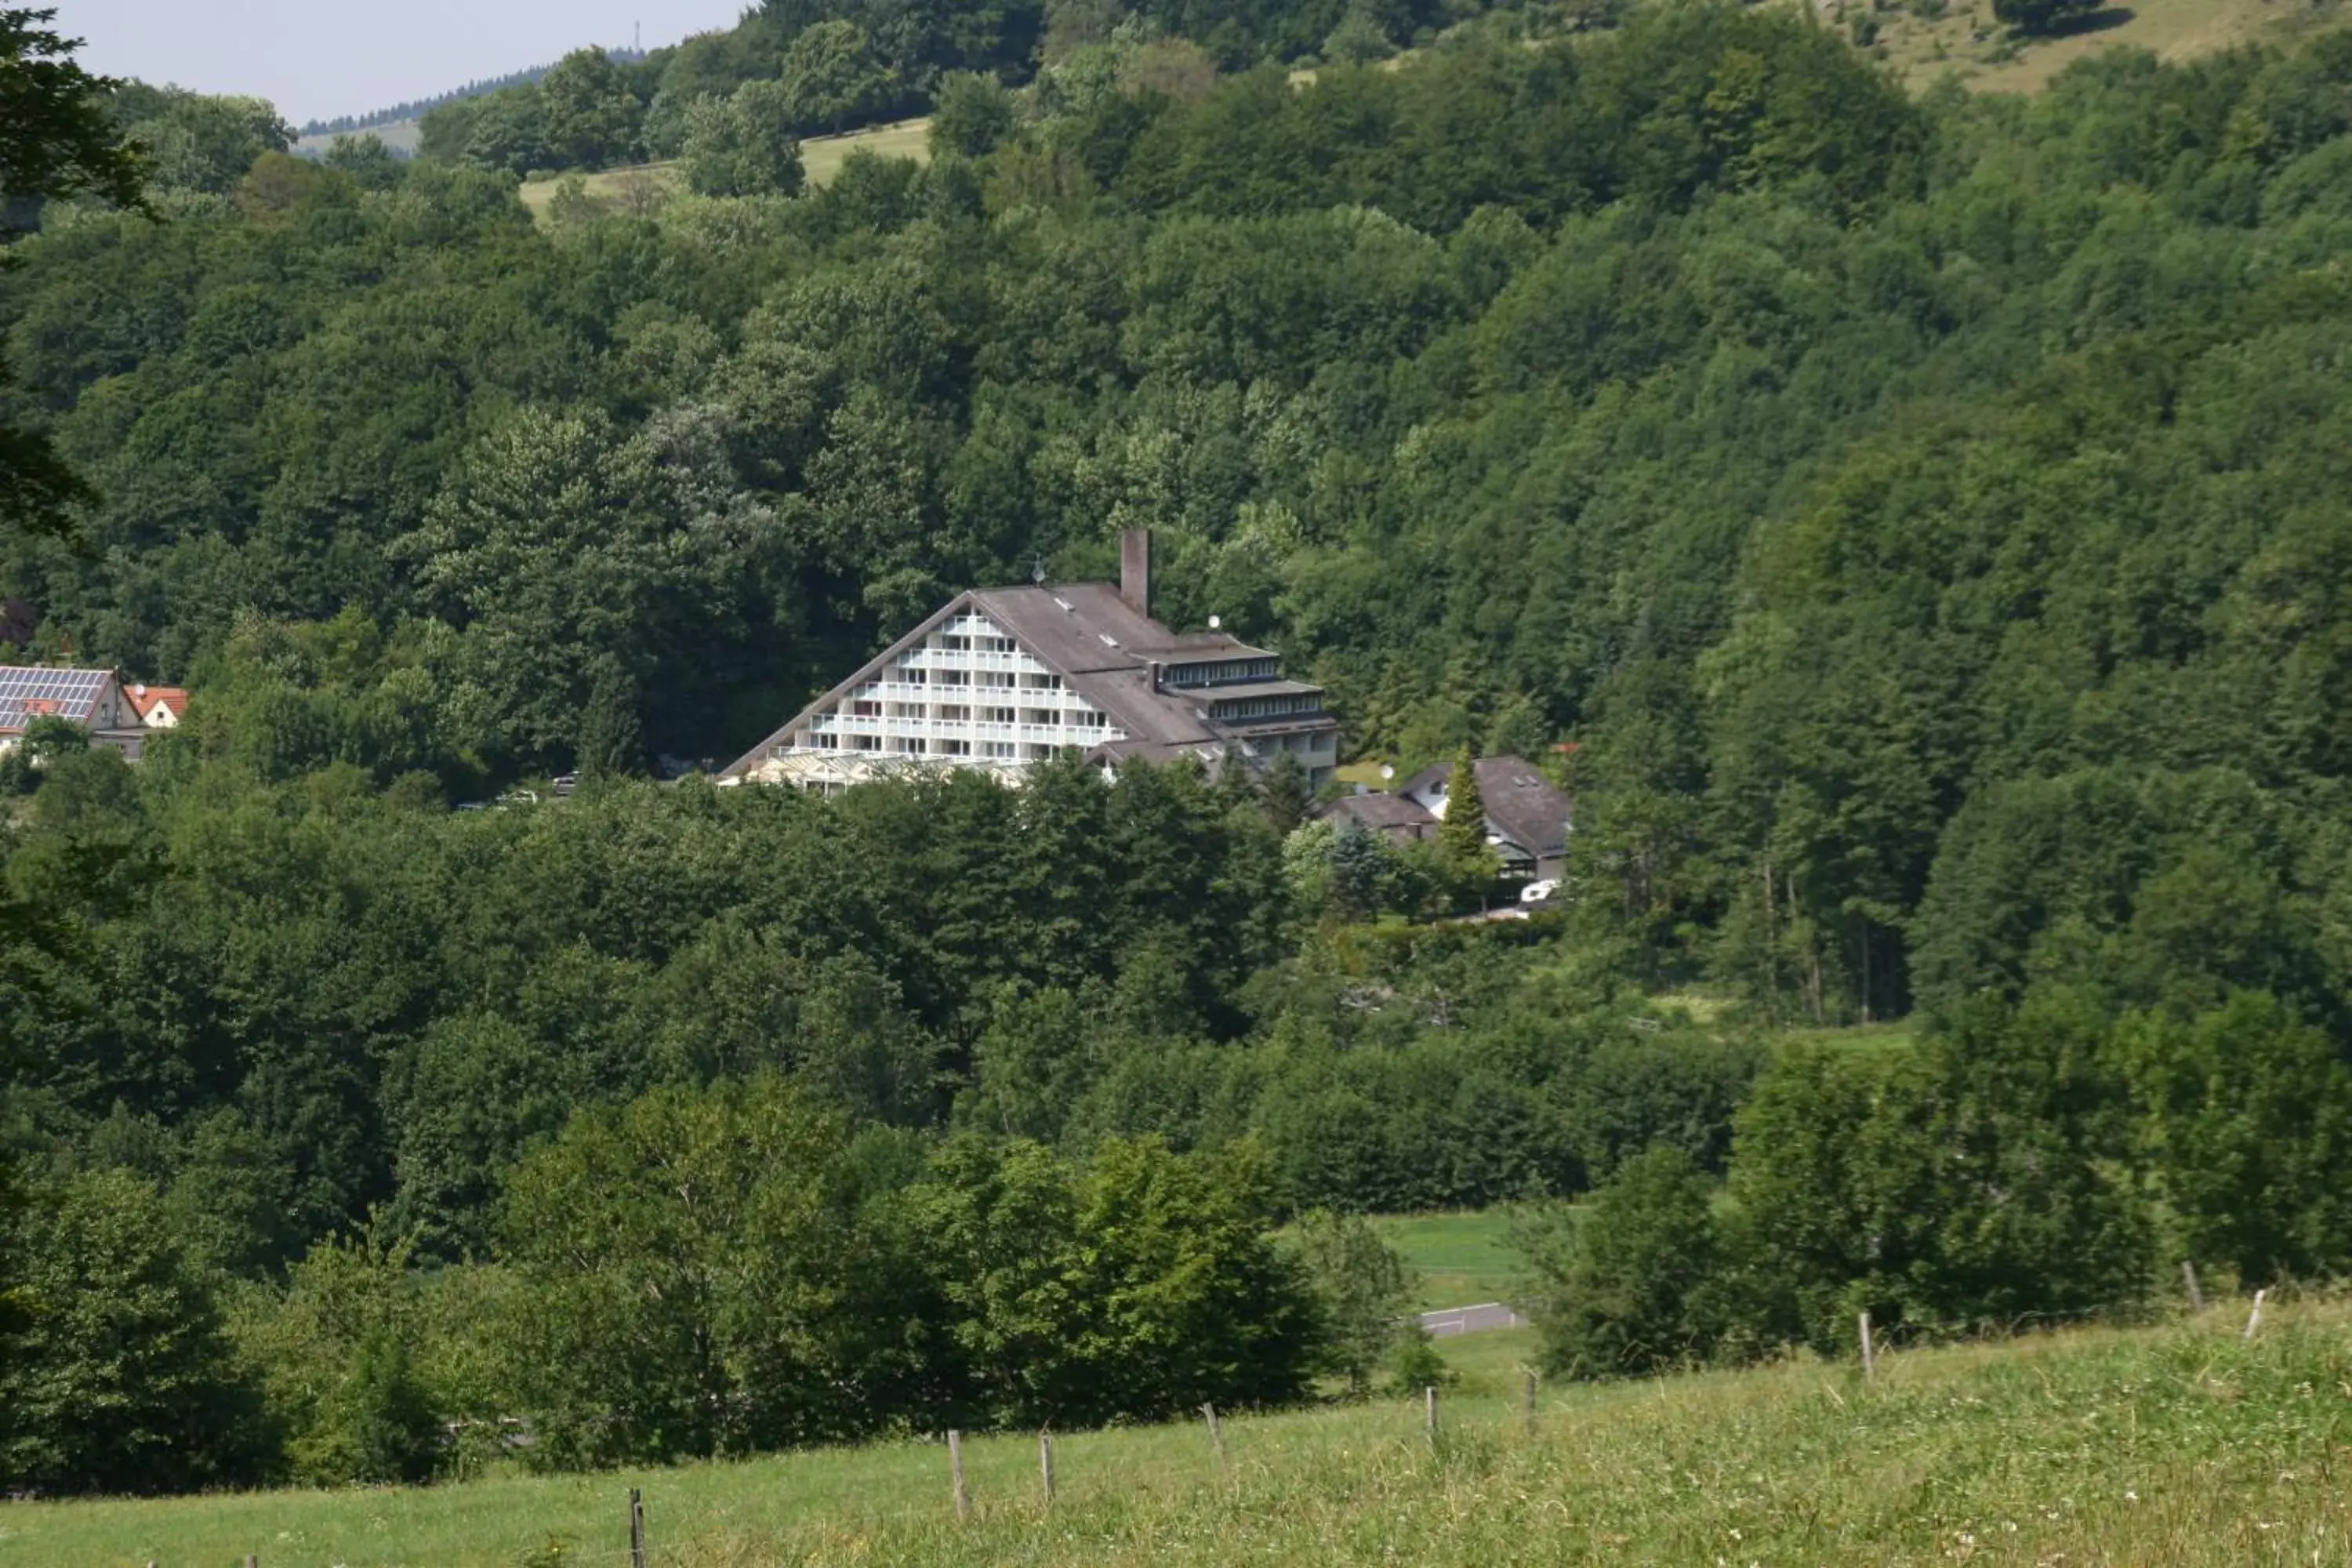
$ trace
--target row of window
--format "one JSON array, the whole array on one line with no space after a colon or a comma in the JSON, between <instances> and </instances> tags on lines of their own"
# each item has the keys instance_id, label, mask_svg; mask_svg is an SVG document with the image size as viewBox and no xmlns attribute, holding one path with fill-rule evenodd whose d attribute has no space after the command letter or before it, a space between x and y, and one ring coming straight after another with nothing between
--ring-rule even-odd
<instances>
[{"instance_id":1,"label":"row of window","mask_svg":"<svg viewBox=\"0 0 2352 1568\"><path fill-rule=\"evenodd\" d=\"M1048 743L983 741L904 735L850 734L845 736L822 731L806 731L801 738L802 743L817 750L847 751L880 756L923 757L970 759L975 757L994 761L1043 761L1059 748Z\"/></svg>"},{"instance_id":2,"label":"row of window","mask_svg":"<svg viewBox=\"0 0 2352 1568\"><path fill-rule=\"evenodd\" d=\"M1277 664L1273 658L1173 664L1168 667L1163 678L1166 684L1175 687L1192 687L1220 684L1240 680L1272 679L1276 675Z\"/></svg>"},{"instance_id":3,"label":"row of window","mask_svg":"<svg viewBox=\"0 0 2352 1568\"><path fill-rule=\"evenodd\" d=\"M843 717L896 719L952 723L978 722L1089 729L1107 728L1107 717L1098 710L982 706L976 708L962 704L929 704L854 700L843 705ZM818 723L833 715L818 714Z\"/></svg>"},{"instance_id":4,"label":"row of window","mask_svg":"<svg viewBox=\"0 0 2352 1568\"><path fill-rule=\"evenodd\" d=\"M1234 720L1317 712L1322 708L1319 693L1304 693L1216 702L1213 707L1213 715L1219 720Z\"/></svg>"},{"instance_id":5,"label":"row of window","mask_svg":"<svg viewBox=\"0 0 2352 1568\"><path fill-rule=\"evenodd\" d=\"M929 668L914 666L896 666L887 679L898 684L961 687L974 686L998 689L1063 690L1064 681L1059 675L1042 673L1017 673L1006 670L972 671L952 668Z\"/></svg>"},{"instance_id":6,"label":"row of window","mask_svg":"<svg viewBox=\"0 0 2352 1568\"><path fill-rule=\"evenodd\" d=\"M944 633L929 639L926 647L943 651L976 651L985 653L1009 655L1019 652L1015 639L999 635L973 635L960 633Z\"/></svg>"}]
</instances>

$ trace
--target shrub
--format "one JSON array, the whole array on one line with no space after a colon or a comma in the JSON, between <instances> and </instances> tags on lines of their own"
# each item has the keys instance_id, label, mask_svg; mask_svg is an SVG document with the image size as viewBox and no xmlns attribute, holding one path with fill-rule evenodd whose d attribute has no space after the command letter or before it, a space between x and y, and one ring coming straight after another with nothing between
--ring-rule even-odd
<instances>
[{"instance_id":1,"label":"shrub","mask_svg":"<svg viewBox=\"0 0 2352 1568\"><path fill-rule=\"evenodd\" d=\"M1555 1374L1580 1377L1642 1374L1710 1359L1724 1333L1717 1280L1722 1255L1713 1209L1717 1184L1680 1149L1662 1146L1633 1157L1593 1196L1588 1212L1576 1216L1553 1209L1522 1223L1517 1242L1538 1277L1529 1310L1542 1338L1544 1367Z\"/></svg>"}]
</instances>

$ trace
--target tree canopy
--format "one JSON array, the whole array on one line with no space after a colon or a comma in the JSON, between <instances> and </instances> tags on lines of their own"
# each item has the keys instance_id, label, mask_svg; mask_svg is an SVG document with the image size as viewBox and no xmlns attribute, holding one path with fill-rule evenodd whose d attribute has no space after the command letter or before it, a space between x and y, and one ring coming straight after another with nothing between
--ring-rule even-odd
<instances>
[{"instance_id":1,"label":"tree canopy","mask_svg":"<svg viewBox=\"0 0 2352 1568\"><path fill-rule=\"evenodd\" d=\"M79 44L53 30L56 9L0 8L0 247L21 227L26 209L54 200L85 196L131 209L143 206L142 148L124 138L107 112L103 95L118 84L83 70L70 54ZM58 457L43 433L0 419L0 526L59 529L70 503L88 501L92 492ZM5 398L12 380L9 363L0 356L0 398ZM0 272L11 266L15 258L0 249Z\"/></svg>"}]
</instances>

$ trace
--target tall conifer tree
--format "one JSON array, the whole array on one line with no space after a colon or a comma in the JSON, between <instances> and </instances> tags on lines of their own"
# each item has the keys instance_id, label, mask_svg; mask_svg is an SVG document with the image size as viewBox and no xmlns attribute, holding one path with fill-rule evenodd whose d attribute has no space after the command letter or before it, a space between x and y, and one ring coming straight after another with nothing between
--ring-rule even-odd
<instances>
[{"instance_id":1,"label":"tall conifer tree","mask_svg":"<svg viewBox=\"0 0 2352 1568\"><path fill-rule=\"evenodd\" d=\"M1491 857L1486 839L1486 818L1471 749L1465 745L1459 751L1448 784L1447 807L1440 827L1439 841L1449 861L1466 871L1474 868L1491 869Z\"/></svg>"}]
</instances>

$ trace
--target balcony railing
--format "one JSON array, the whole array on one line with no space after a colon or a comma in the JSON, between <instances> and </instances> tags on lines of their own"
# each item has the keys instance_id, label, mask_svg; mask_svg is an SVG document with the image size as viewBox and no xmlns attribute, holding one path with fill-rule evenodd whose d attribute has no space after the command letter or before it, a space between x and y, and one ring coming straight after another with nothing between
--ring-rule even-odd
<instances>
[{"instance_id":1,"label":"balcony railing","mask_svg":"<svg viewBox=\"0 0 2352 1568\"><path fill-rule=\"evenodd\" d=\"M980 650L954 650L925 648L908 653L900 661L901 668L982 669L1010 671L1017 673L1042 673L1045 668L1034 658L1017 651L1009 653Z\"/></svg>"}]
</instances>

